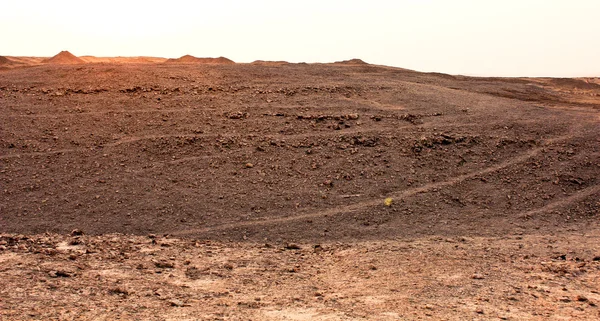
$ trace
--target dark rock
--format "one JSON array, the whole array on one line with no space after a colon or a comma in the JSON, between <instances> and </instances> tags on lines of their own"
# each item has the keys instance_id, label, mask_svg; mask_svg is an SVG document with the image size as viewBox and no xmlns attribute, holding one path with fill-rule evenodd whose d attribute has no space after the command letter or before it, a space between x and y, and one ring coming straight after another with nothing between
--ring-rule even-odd
<instances>
[{"instance_id":1,"label":"dark rock","mask_svg":"<svg viewBox=\"0 0 600 321\"><path fill-rule=\"evenodd\" d=\"M71 232L71 236L79 236L84 235L84 232L82 230L76 229Z\"/></svg>"},{"instance_id":2,"label":"dark rock","mask_svg":"<svg viewBox=\"0 0 600 321\"><path fill-rule=\"evenodd\" d=\"M290 243L286 244L284 248L288 250L299 250L302 248L298 245L293 243Z\"/></svg>"},{"instance_id":3,"label":"dark rock","mask_svg":"<svg viewBox=\"0 0 600 321\"><path fill-rule=\"evenodd\" d=\"M159 261L154 263L157 268L175 268L175 264L170 262L163 261Z\"/></svg>"}]
</instances>

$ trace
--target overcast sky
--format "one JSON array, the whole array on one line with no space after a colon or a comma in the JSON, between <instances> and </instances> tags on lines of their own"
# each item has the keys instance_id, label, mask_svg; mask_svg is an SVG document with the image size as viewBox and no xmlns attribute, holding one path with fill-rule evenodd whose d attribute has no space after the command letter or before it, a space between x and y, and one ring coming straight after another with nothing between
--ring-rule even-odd
<instances>
[{"instance_id":1,"label":"overcast sky","mask_svg":"<svg viewBox=\"0 0 600 321\"><path fill-rule=\"evenodd\" d=\"M70 50L74 55L117 56L142 56L179 57L186 54L202 57L225 56L237 62L250 62L256 60L284 60L292 62L329 62L359 57L369 63L454 74L510 76L600 76L600 0L396 0L340 1L334 0L272 1L268 0L154 1L63 1L50 1L3 1L0 8L0 55L35 56L51 56L62 50Z\"/></svg>"}]
</instances>

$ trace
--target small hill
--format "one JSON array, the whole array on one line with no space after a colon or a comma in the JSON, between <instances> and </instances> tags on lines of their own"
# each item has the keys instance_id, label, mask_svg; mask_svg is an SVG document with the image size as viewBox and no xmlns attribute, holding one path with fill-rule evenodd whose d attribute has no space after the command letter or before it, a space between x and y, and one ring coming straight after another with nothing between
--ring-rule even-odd
<instances>
[{"instance_id":1,"label":"small hill","mask_svg":"<svg viewBox=\"0 0 600 321\"><path fill-rule=\"evenodd\" d=\"M13 61L3 56L0 56L0 66L12 65L13 63Z\"/></svg>"},{"instance_id":2,"label":"small hill","mask_svg":"<svg viewBox=\"0 0 600 321\"><path fill-rule=\"evenodd\" d=\"M600 85L596 83L580 79L568 78L553 78L549 80L549 83L557 87L563 88L571 90L577 89L584 90L589 90L600 89Z\"/></svg>"},{"instance_id":3,"label":"small hill","mask_svg":"<svg viewBox=\"0 0 600 321\"><path fill-rule=\"evenodd\" d=\"M353 65L367 65L367 63L360 59L349 59L351 60L347 60L335 62L335 64Z\"/></svg>"},{"instance_id":4,"label":"small hill","mask_svg":"<svg viewBox=\"0 0 600 321\"><path fill-rule=\"evenodd\" d=\"M274 66L290 64L286 61L271 61L257 60L253 62L250 64L255 65Z\"/></svg>"},{"instance_id":5,"label":"small hill","mask_svg":"<svg viewBox=\"0 0 600 321\"><path fill-rule=\"evenodd\" d=\"M160 63L164 62L168 59L157 57L147 57L143 56L137 57L106 57L84 56L78 57L88 63L106 63L129 64L141 64Z\"/></svg>"},{"instance_id":6,"label":"small hill","mask_svg":"<svg viewBox=\"0 0 600 321\"><path fill-rule=\"evenodd\" d=\"M42 62L44 63L53 64L81 64L86 63L85 61L75 56L69 52L67 51L61 51L60 53L51 58L43 60Z\"/></svg>"},{"instance_id":7,"label":"small hill","mask_svg":"<svg viewBox=\"0 0 600 321\"><path fill-rule=\"evenodd\" d=\"M235 62L229 59L224 57L212 58L200 58L189 55L185 55L181 57L176 59L169 59L165 62L170 63L175 63L196 64L235 64Z\"/></svg>"}]
</instances>

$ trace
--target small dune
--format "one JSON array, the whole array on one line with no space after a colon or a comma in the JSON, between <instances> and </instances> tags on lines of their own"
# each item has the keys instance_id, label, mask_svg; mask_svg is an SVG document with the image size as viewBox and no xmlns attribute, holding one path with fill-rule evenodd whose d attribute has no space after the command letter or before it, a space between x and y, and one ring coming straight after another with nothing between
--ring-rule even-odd
<instances>
[{"instance_id":1,"label":"small dune","mask_svg":"<svg viewBox=\"0 0 600 321\"><path fill-rule=\"evenodd\" d=\"M229 59L224 57L212 58L200 58L189 55L185 55L181 57L174 59L168 59L165 63L173 63L196 64L235 64L235 62Z\"/></svg>"},{"instance_id":2,"label":"small dune","mask_svg":"<svg viewBox=\"0 0 600 321\"><path fill-rule=\"evenodd\" d=\"M48 59L43 60L42 63L53 64L82 64L86 63L85 61L79 58L67 51L61 51L60 53Z\"/></svg>"},{"instance_id":3,"label":"small dune","mask_svg":"<svg viewBox=\"0 0 600 321\"><path fill-rule=\"evenodd\" d=\"M335 62L335 64L353 65L365 65L369 64L360 59L356 59L356 58L354 59L347 60Z\"/></svg>"},{"instance_id":4,"label":"small dune","mask_svg":"<svg viewBox=\"0 0 600 321\"><path fill-rule=\"evenodd\" d=\"M271 66L275 66L286 65L290 63L286 61L269 61L261 60L257 60L253 62L250 64L255 65Z\"/></svg>"},{"instance_id":5,"label":"small dune","mask_svg":"<svg viewBox=\"0 0 600 321\"><path fill-rule=\"evenodd\" d=\"M4 56L0 56L0 66L7 66L15 64L15 62L8 58Z\"/></svg>"}]
</instances>

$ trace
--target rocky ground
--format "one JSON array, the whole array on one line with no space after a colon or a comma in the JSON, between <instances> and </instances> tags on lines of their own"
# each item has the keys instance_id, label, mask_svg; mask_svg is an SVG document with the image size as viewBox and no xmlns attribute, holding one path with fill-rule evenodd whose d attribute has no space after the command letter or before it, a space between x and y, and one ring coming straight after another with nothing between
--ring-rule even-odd
<instances>
[{"instance_id":1,"label":"rocky ground","mask_svg":"<svg viewBox=\"0 0 600 321\"><path fill-rule=\"evenodd\" d=\"M476 78L410 71L354 61L334 64L303 64L271 63L214 65L165 63L84 63L76 65L38 65L0 70L0 260L1 316L6 319L270 319L274 320L433 319L594 320L598 318L598 220L600 208L600 86L595 78L578 79Z\"/></svg>"},{"instance_id":2,"label":"rocky ground","mask_svg":"<svg viewBox=\"0 0 600 321\"><path fill-rule=\"evenodd\" d=\"M112 234L101 236L40 235L36 236L5 235L0 238L1 285L0 292L3 319L9 320L38 320L61 319L89 320L429 320L597 320L600 316L600 234L561 233L556 235L513 235L502 237L437 237L359 242L264 244L243 242L225 243L207 240L173 238L158 236L128 236Z\"/></svg>"}]
</instances>

